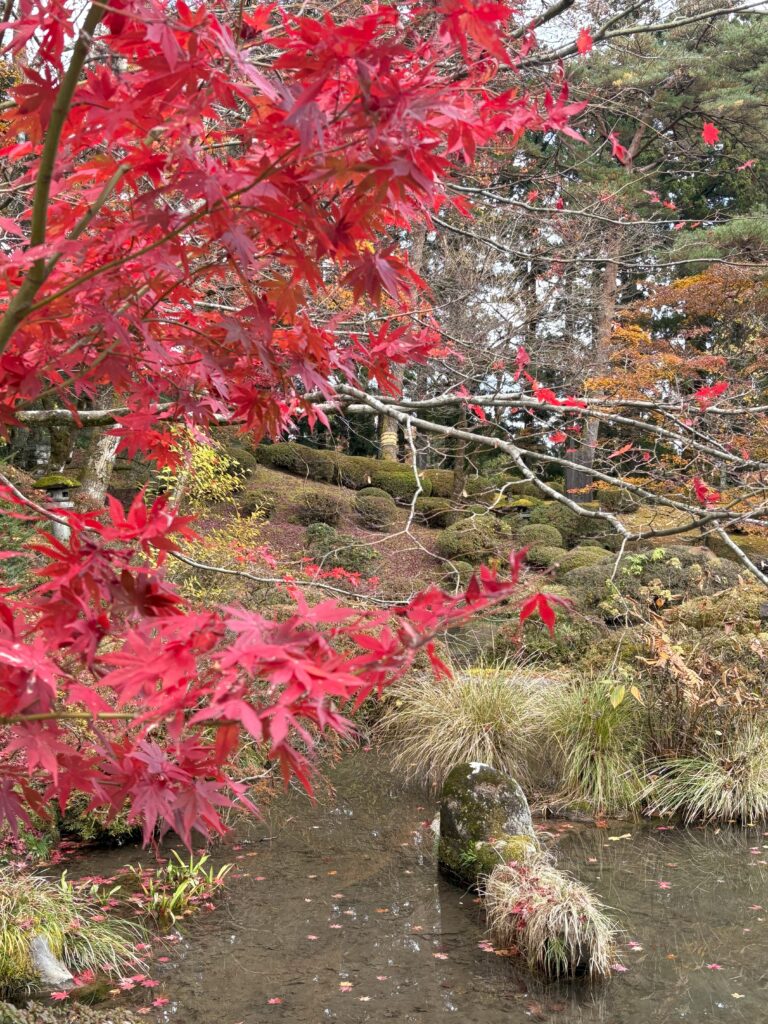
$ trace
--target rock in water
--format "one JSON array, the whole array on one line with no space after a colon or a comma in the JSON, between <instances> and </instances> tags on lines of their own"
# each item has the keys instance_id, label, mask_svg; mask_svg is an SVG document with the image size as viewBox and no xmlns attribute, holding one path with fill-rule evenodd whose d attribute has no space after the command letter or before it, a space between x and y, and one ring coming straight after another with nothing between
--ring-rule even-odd
<instances>
[{"instance_id":1,"label":"rock in water","mask_svg":"<svg viewBox=\"0 0 768 1024\"><path fill-rule=\"evenodd\" d=\"M463 884L475 887L481 876L489 874L498 863L524 862L537 848L528 802L519 784L507 775L483 763L464 763L454 768L445 780L442 793L440 817L439 864L447 873Z\"/></svg>"}]
</instances>

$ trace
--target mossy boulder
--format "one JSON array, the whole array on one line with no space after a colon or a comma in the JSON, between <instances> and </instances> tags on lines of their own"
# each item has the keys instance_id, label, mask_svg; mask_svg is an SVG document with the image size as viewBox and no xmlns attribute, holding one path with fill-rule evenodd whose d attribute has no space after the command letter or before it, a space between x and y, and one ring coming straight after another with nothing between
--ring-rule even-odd
<instances>
[{"instance_id":1,"label":"mossy boulder","mask_svg":"<svg viewBox=\"0 0 768 1024\"><path fill-rule=\"evenodd\" d=\"M503 549L511 547L508 531L504 531L496 518L489 515L483 515L461 520L443 531L438 538L436 544L437 554L444 558L463 561L475 564L499 556Z\"/></svg>"},{"instance_id":2,"label":"mossy boulder","mask_svg":"<svg viewBox=\"0 0 768 1024\"><path fill-rule=\"evenodd\" d=\"M433 497L420 497L416 499L415 511L417 520L427 526L433 528L442 529L452 526L463 514L457 509L452 501L446 498L431 496Z\"/></svg>"},{"instance_id":3,"label":"mossy boulder","mask_svg":"<svg viewBox=\"0 0 768 1024\"><path fill-rule=\"evenodd\" d=\"M671 545L641 552L623 555L615 571L615 562L611 560L571 570L567 576L567 584L582 609L599 612L606 621L620 623L639 621L650 609L657 613L691 598L710 595L736 585L740 578L739 568L735 563L715 557L707 548L687 545Z\"/></svg>"},{"instance_id":4,"label":"mossy boulder","mask_svg":"<svg viewBox=\"0 0 768 1024\"><path fill-rule=\"evenodd\" d=\"M730 537L741 549L748 558L760 568L768 567L768 536L753 534L734 534ZM707 546L717 555L722 558L738 561L738 556L725 542L718 534L709 533L706 540Z\"/></svg>"},{"instance_id":5,"label":"mossy boulder","mask_svg":"<svg viewBox=\"0 0 768 1024\"><path fill-rule=\"evenodd\" d=\"M455 589L458 582L459 587L466 587L471 577L475 570L473 565L467 562L461 561L453 561L450 567L440 579L440 583L442 587L448 590Z\"/></svg>"},{"instance_id":6,"label":"mossy boulder","mask_svg":"<svg viewBox=\"0 0 768 1024\"><path fill-rule=\"evenodd\" d=\"M573 570L602 563L616 558L612 553L603 548L587 545L583 545L574 548L566 552L558 561L558 576L565 576Z\"/></svg>"},{"instance_id":7,"label":"mossy boulder","mask_svg":"<svg viewBox=\"0 0 768 1024\"><path fill-rule=\"evenodd\" d=\"M375 495L358 495L355 501L355 507L362 525L368 529L380 531L386 531L392 526L396 518L396 507L390 496L382 497Z\"/></svg>"},{"instance_id":8,"label":"mossy boulder","mask_svg":"<svg viewBox=\"0 0 768 1024\"><path fill-rule=\"evenodd\" d=\"M446 778L441 794L438 860L441 868L463 885L476 886L481 877L490 873L497 864L512 860L523 862L537 850L528 802L519 784L508 775L482 763L464 763L455 767Z\"/></svg>"},{"instance_id":9,"label":"mossy boulder","mask_svg":"<svg viewBox=\"0 0 768 1024\"><path fill-rule=\"evenodd\" d=\"M514 533L516 542L521 546L545 546L562 548L564 544L562 535L556 527L548 525L531 523L520 527Z\"/></svg>"},{"instance_id":10,"label":"mossy boulder","mask_svg":"<svg viewBox=\"0 0 768 1024\"><path fill-rule=\"evenodd\" d=\"M431 495L432 484L420 475L418 481L412 468L401 464L372 460L374 464L370 472L370 481L371 485L382 489L394 498L403 501L409 501L413 498L421 483L421 496L427 497Z\"/></svg>"},{"instance_id":11,"label":"mossy boulder","mask_svg":"<svg viewBox=\"0 0 768 1024\"><path fill-rule=\"evenodd\" d=\"M527 549L526 554L526 561L531 565L541 568L549 568L559 564L567 553L565 548L554 545L539 545L535 544Z\"/></svg>"},{"instance_id":12,"label":"mossy boulder","mask_svg":"<svg viewBox=\"0 0 768 1024\"><path fill-rule=\"evenodd\" d=\"M687 600L667 613L668 619L697 630L716 628L739 632L752 633L761 631L762 625L768 621L768 590L759 584L745 581L742 584L708 596L706 595Z\"/></svg>"},{"instance_id":13,"label":"mossy boulder","mask_svg":"<svg viewBox=\"0 0 768 1024\"><path fill-rule=\"evenodd\" d=\"M85 1007L79 1002L64 1006L47 1006L35 1001L26 1008L19 1007L5 1002L0 1002L0 1024L138 1024L147 1017L140 1017L127 1008L118 1008L112 1005L106 1008Z\"/></svg>"},{"instance_id":14,"label":"mossy boulder","mask_svg":"<svg viewBox=\"0 0 768 1024\"><path fill-rule=\"evenodd\" d=\"M530 524L540 524L554 527L561 533L564 545L568 548L573 547L588 539L614 549L619 546L619 537L610 524L603 519L582 515L558 501L541 503L530 512ZM599 505L595 502L588 502L580 506L589 512L599 511Z\"/></svg>"},{"instance_id":15,"label":"mossy boulder","mask_svg":"<svg viewBox=\"0 0 768 1024\"><path fill-rule=\"evenodd\" d=\"M453 495L454 481L454 473L452 470L440 469L428 469L422 474L424 479L429 481L431 486L431 494L436 497L445 498L451 498Z\"/></svg>"}]
</instances>

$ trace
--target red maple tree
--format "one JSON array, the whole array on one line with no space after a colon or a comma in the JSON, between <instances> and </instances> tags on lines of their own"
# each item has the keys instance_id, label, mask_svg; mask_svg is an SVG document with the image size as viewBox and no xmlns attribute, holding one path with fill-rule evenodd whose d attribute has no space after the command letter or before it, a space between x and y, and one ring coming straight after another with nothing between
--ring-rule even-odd
<instances>
[{"instance_id":1,"label":"red maple tree","mask_svg":"<svg viewBox=\"0 0 768 1024\"><path fill-rule=\"evenodd\" d=\"M20 410L45 399L70 412L108 386L130 411L119 420L120 446L166 465L175 459L172 422L200 428L231 420L257 436L280 434L300 417L321 417L307 394L333 398L332 380L376 379L381 390L394 389L393 365L427 357L437 337L430 329L389 328L351 338L314 314L313 298L340 281L367 310L386 299L404 307L423 285L396 239L451 201L444 185L455 161L471 161L477 148L501 133L516 141L525 130L565 130L577 109L561 84L541 100L494 81L501 65L508 84L516 64L510 10L505 4L449 0L403 8L383 2L351 14L292 15L269 3L242 8L227 25L210 5L161 0L109 0L78 14L67 0L23 0L17 19L2 26L4 53L12 55L19 75L3 106L1 159L11 181L15 214L1 218L0 422L8 429ZM192 830L221 830L220 808L248 796L225 773L244 729L309 786L309 763L296 746L326 727L343 734L350 726L343 712L404 672L423 648L441 670L431 639L443 628L512 593L520 561L503 581L484 569L458 599L432 589L392 612L350 610L329 599L311 607L294 586L295 615L280 623L241 607L204 610L188 605L163 577L163 561L193 526L161 498L149 507L139 498L126 514L114 500L105 513L67 513L72 535L66 544L43 533L35 553L44 559L39 585L24 594L5 587L0 600L0 817L15 823L56 797L63 807L74 789L116 813L128 800L146 835L171 826L188 841ZM38 519L47 513L5 482L2 515ZM551 624L551 608L540 594L521 613L537 611ZM231 302L210 301L225 286Z\"/></svg>"}]
</instances>

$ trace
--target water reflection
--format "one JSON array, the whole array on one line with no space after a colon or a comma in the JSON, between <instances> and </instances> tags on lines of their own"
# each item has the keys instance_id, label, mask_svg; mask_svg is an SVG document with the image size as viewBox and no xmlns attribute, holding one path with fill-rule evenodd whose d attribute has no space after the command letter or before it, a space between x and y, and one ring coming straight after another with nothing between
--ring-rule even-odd
<instances>
[{"instance_id":1,"label":"water reflection","mask_svg":"<svg viewBox=\"0 0 768 1024\"><path fill-rule=\"evenodd\" d=\"M496 955L485 941L483 919L474 898L437 877L429 825L435 807L419 794L402 792L375 757L361 753L349 757L333 775L340 798L327 798L313 808L298 794L276 801L263 822L217 851L217 861L234 861L238 870L216 912L200 914L182 925L183 940L161 952L171 959L152 970L171 1002L155 1018L185 1024L262 1024L266 1021L319 1024L326 1021L436 1024L449 1014L464 1024L513 1024L529 1020L581 1024L663 1024L674 1021L702 1022L722 1019L749 1024L765 1019L768 985L766 929L768 838L757 828L719 833L620 826L606 829L560 828L557 840L559 863L593 886L620 914L626 934L621 956L626 969L605 986L541 985L510 958ZM97 856L81 866L83 871L107 873L127 858L125 850Z\"/></svg>"}]
</instances>

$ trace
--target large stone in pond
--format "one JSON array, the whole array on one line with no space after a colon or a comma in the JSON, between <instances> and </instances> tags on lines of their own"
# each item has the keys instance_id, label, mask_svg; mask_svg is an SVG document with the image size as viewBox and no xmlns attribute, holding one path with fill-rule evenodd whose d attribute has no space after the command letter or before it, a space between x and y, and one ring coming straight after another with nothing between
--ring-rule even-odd
<instances>
[{"instance_id":1,"label":"large stone in pond","mask_svg":"<svg viewBox=\"0 0 768 1024\"><path fill-rule=\"evenodd\" d=\"M489 874L497 864L526 860L537 848L528 802L522 789L514 779L488 765L480 763L464 763L454 768L445 780L441 798L438 858L441 868L464 885L475 886L481 876Z\"/></svg>"}]
</instances>

